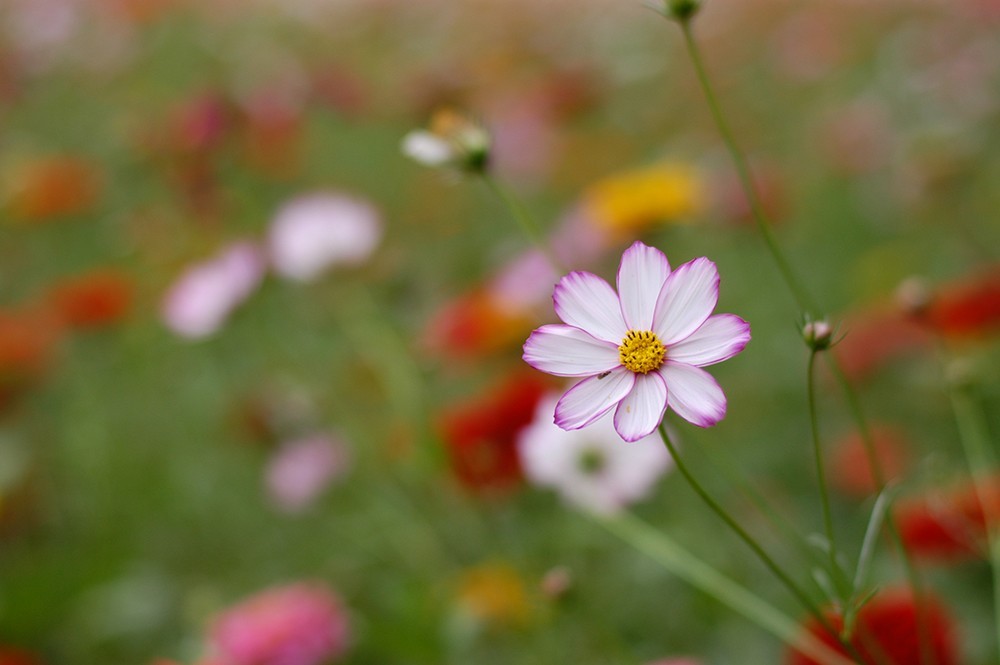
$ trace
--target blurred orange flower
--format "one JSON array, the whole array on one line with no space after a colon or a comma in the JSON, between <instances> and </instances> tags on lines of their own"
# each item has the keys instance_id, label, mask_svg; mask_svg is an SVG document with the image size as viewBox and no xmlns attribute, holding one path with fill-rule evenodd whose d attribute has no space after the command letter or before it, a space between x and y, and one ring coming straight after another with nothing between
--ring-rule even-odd
<instances>
[{"instance_id":1,"label":"blurred orange flower","mask_svg":"<svg viewBox=\"0 0 1000 665\"><path fill-rule=\"evenodd\" d=\"M457 602L460 609L479 621L496 626L516 626L525 624L531 616L531 606L524 581L515 569L504 563L486 563L465 571L459 583Z\"/></svg>"},{"instance_id":2,"label":"blurred orange flower","mask_svg":"<svg viewBox=\"0 0 1000 665\"><path fill-rule=\"evenodd\" d=\"M53 354L61 332L60 327L54 317L42 310L25 310L23 311L0 311L0 410L9 405L11 401L33 385L42 377L51 363Z\"/></svg>"},{"instance_id":3,"label":"blurred orange flower","mask_svg":"<svg viewBox=\"0 0 1000 665\"><path fill-rule=\"evenodd\" d=\"M431 318L426 327L424 338L431 352L449 358L472 357L495 351L515 342L520 343L533 324L532 318L527 314L502 305L488 290L480 288L459 296L443 305Z\"/></svg>"},{"instance_id":4,"label":"blurred orange flower","mask_svg":"<svg viewBox=\"0 0 1000 665\"><path fill-rule=\"evenodd\" d=\"M76 328L96 328L118 323L129 313L133 297L133 282L126 273L111 268L103 268L63 280L52 287L49 293L49 298L57 314L66 325Z\"/></svg>"},{"instance_id":5,"label":"blurred orange flower","mask_svg":"<svg viewBox=\"0 0 1000 665\"><path fill-rule=\"evenodd\" d=\"M7 207L12 218L24 222L44 222L85 213L94 207L101 193L103 176L100 168L94 163L84 158L68 155L56 155L31 161L16 168L7 192Z\"/></svg>"}]
</instances>

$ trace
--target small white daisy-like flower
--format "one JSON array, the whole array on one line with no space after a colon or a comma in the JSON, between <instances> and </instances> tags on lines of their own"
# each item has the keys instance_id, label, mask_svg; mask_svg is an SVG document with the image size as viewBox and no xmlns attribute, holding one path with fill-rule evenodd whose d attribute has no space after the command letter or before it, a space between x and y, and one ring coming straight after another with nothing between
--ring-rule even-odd
<instances>
[{"instance_id":1,"label":"small white daisy-like flower","mask_svg":"<svg viewBox=\"0 0 1000 665\"><path fill-rule=\"evenodd\" d=\"M604 419L586 430L564 431L551 422L551 413L559 397L553 395L540 401L534 422L524 429L518 438L518 450L526 477L536 485L553 488L568 502L577 507L599 514L612 514L646 496L657 481L671 466L671 459L662 441L656 436L645 437L628 446L623 446L609 419Z\"/></svg>"},{"instance_id":2,"label":"small white daisy-like flower","mask_svg":"<svg viewBox=\"0 0 1000 665\"><path fill-rule=\"evenodd\" d=\"M557 376L585 377L562 396L555 408L555 424L568 431L586 427L614 409L614 427L624 441L634 442L652 433L658 427L668 406L687 421L702 427L715 425L726 415L726 397L712 376L701 368L728 359L743 350L750 338L749 324L738 316L727 314L711 315L718 301L719 276L715 263L701 257L672 270L666 256L659 250L637 241L623 254L617 277L618 293L604 280L588 272L571 272L556 284L553 297L556 313L564 323L544 326L534 331L524 345L523 359L534 368Z\"/></svg>"},{"instance_id":3,"label":"small white daisy-like flower","mask_svg":"<svg viewBox=\"0 0 1000 665\"><path fill-rule=\"evenodd\" d=\"M356 266L367 260L377 247L383 233L383 225L378 211L365 201L334 193L315 193L294 198L279 209L272 223L268 240L270 258L276 272L285 278L305 282L316 280L328 269L337 265Z\"/></svg>"}]
</instances>

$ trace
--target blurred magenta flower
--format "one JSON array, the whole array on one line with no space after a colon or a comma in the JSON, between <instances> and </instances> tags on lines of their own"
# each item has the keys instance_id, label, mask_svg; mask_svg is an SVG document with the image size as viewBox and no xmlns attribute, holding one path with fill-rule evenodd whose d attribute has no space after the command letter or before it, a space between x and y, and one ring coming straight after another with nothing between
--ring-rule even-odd
<instances>
[{"instance_id":1,"label":"blurred magenta flower","mask_svg":"<svg viewBox=\"0 0 1000 665\"><path fill-rule=\"evenodd\" d=\"M277 273L286 278L304 282L315 280L329 268L338 265L358 265L366 261L378 245L383 233L383 225L378 211L366 202L337 193L316 193L295 198L279 209L272 224L269 237L270 258Z\"/></svg>"},{"instance_id":2,"label":"blurred magenta flower","mask_svg":"<svg viewBox=\"0 0 1000 665\"><path fill-rule=\"evenodd\" d=\"M211 629L210 639L221 661L227 665L319 665L332 662L347 651L350 633L347 614L338 597L325 587L317 584L297 583L262 591L227 610L215 620Z\"/></svg>"},{"instance_id":3,"label":"blurred magenta flower","mask_svg":"<svg viewBox=\"0 0 1000 665\"><path fill-rule=\"evenodd\" d=\"M668 406L689 422L702 427L713 426L725 416L727 399L713 377L700 368L728 359L743 350L750 338L750 327L745 320L731 314L711 315L718 300L719 276L715 264L705 258L696 259L672 271L665 254L638 241L623 254L617 278L618 293L602 278L587 272L573 272L561 279L553 292L556 313L565 324L545 325L533 332L524 345L523 359L534 368L557 376L585 377L562 396L555 408L555 423L565 430L583 429L615 408L614 427L624 441L634 442L652 433L660 423Z\"/></svg>"},{"instance_id":4,"label":"blurred magenta flower","mask_svg":"<svg viewBox=\"0 0 1000 665\"><path fill-rule=\"evenodd\" d=\"M171 287L165 297L162 306L162 316L167 327L180 336L195 339L209 336L218 330L233 310L254 292L264 275L264 261L258 248L249 241L240 241L230 245L213 258L189 267Z\"/></svg>"},{"instance_id":5,"label":"blurred magenta flower","mask_svg":"<svg viewBox=\"0 0 1000 665\"><path fill-rule=\"evenodd\" d=\"M609 419L603 419L587 430L566 431L552 424L551 415L558 397L551 395L539 404L534 422L523 431L518 440L518 447L525 476L534 484L555 489L567 502L585 510L601 514L612 514L646 496L660 477L668 470L671 464L670 456L659 437L649 436L640 439L627 446L623 446Z\"/></svg>"},{"instance_id":6,"label":"blurred magenta flower","mask_svg":"<svg viewBox=\"0 0 1000 665\"><path fill-rule=\"evenodd\" d=\"M346 473L350 465L348 448L337 438L322 434L317 434L282 444L267 465L265 480L268 493L278 507L285 512L294 513L302 511L315 501L329 484Z\"/></svg>"}]
</instances>

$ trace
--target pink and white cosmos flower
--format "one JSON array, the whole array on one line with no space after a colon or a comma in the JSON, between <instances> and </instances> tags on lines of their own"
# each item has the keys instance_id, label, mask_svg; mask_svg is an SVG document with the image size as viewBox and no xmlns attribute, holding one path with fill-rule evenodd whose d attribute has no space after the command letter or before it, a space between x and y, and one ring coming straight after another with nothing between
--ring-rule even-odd
<instances>
[{"instance_id":1,"label":"pink and white cosmos flower","mask_svg":"<svg viewBox=\"0 0 1000 665\"><path fill-rule=\"evenodd\" d=\"M714 426L726 415L726 397L712 376L701 368L728 359L743 350L750 338L750 325L738 316L727 314L711 315L718 301L719 275L716 265L705 257L693 260L672 271L663 252L637 241L623 254L617 277L618 294L604 279L587 272L571 272L556 284L553 296L556 313L565 324L545 325L533 332L524 345L523 359L534 368L556 376L585 377L562 396L555 408L554 423L565 430L583 429L614 409L614 427L623 440L633 442L650 434L658 427L668 406L684 419L700 427Z\"/></svg>"}]
</instances>

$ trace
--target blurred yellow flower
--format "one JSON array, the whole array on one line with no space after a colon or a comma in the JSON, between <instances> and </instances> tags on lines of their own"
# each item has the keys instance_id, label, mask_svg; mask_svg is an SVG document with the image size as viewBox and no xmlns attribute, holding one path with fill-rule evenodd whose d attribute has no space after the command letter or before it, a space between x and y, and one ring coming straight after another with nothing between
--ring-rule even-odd
<instances>
[{"instance_id":1,"label":"blurred yellow flower","mask_svg":"<svg viewBox=\"0 0 1000 665\"><path fill-rule=\"evenodd\" d=\"M487 624L513 626L525 624L532 614L528 595L523 579L511 566L503 563L485 563L465 571L460 579L457 600L459 607L477 620Z\"/></svg>"},{"instance_id":2,"label":"blurred yellow flower","mask_svg":"<svg viewBox=\"0 0 1000 665\"><path fill-rule=\"evenodd\" d=\"M704 207L704 183L701 173L690 165L674 162L665 162L611 176L592 184L584 194L584 206L590 214L595 224L608 231L625 235L642 231L656 224L685 222Z\"/></svg>"}]
</instances>

